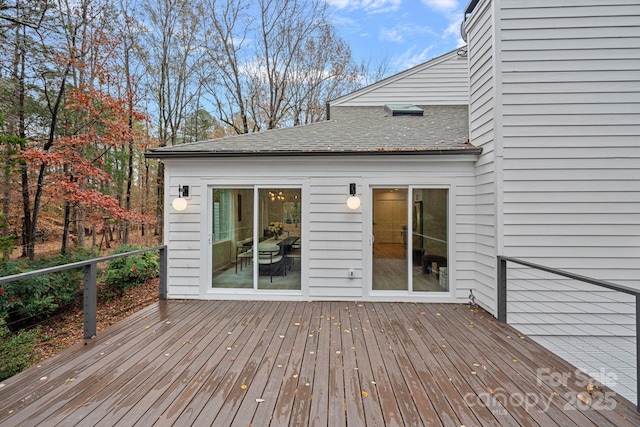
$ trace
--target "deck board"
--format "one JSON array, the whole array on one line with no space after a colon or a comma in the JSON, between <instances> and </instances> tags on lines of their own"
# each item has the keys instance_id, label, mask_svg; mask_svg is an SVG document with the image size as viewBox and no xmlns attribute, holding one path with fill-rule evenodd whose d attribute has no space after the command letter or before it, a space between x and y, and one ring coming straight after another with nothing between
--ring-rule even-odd
<instances>
[{"instance_id":1,"label":"deck board","mask_svg":"<svg viewBox=\"0 0 640 427\"><path fill-rule=\"evenodd\" d=\"M593 399L594 406L585 405L578 397L585 394L588 378L566 362L480 309L474 311L463 305L445 304L348 302L170 301L162 301L101 332L95 337L4 381L0 387L0 424L4 426L28 425L93 426L205 426L360 426L560 425L573 426L640 425L640 417L634 404L612 393L606 401ZM551 373L567 374L567 382L551 381Z\"/></svg>"}]
</instances>

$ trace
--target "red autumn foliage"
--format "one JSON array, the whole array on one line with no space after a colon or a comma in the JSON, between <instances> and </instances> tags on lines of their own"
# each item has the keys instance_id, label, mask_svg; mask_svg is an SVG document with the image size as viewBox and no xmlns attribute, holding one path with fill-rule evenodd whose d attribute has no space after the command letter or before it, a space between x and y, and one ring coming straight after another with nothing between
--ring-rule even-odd
<instances>
[{"instance_id":1,"label":"red autumn foliage","mask_svg":"<svg viewBox=\"0 0 640 427\"><path fill-rule=\"evenodd\" d=\"M128 109L125 99L115 97L94 87L80 87L70 91L65 111L74 114L77 121L74 127L78 130L66 129L68 134L57 138L48 151L34 148L26 148L21 155L29 165L39 168L42 163L49 169L46 185L47 194L54 198L64 200L72 204L82 205L93 220L98 222L106 216L114 219L153 224L155 219L123 208L115 197L98 191L113 178L102 168L104 156L114 149L121 149L136 141L143 140L129 125L130 116L134 123L146 120L144 115Z\"/></svg>"}]
</instances>

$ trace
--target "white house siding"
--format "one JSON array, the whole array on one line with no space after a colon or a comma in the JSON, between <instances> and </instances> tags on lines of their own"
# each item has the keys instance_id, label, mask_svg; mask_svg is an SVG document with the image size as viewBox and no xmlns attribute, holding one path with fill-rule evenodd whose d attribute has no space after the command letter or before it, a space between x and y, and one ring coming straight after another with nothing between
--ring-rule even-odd
<instances>
[{"instance_id":1,"label":"white house siding","mask_svg":"<svg viewBox=\"0 0 640 427\"><path fill-rule=\"evenodd\" d=\"M269 160L253 158L195 159L167 159L166 192L167 196L165 240L169 249L169 298L245 298L340 300L350 299L465 302L470 289L474 287L474 208L474 162L478 156L468 155L442 156L423 156L419 161L414 156L327 157L314 159L277 157ZM255 184L270 186L302 186L303 219L302 294L259 294L210 293L208 235L207 187L213 185L230 187ZM370 187L391 185L449 188L451 197L450 245L451 261L457 266L450 274L452 296L435 299L427 293L399 296L369 295L365 285L370 276ZM181 213L176 212L169 203L177 196L178 185L190 185L191 194L187 209ZM351 211L345 206L349 182L356 182L362 202L361 209ZM355 269L355 279L348 278L349 269Z\"/></svg>"},{"instance_id":2,"label":"white house siding","mask_svg":"<svg viewBox=\"0 0 640 427\"><path fill-rule=\"evenodd\" d=\"M472 144L483 148L482 154L476 165L475 188L475 246L476 288L474 292L482 306L495 314L496 284L496 205L496 167L495 140L495 95L494 30L492 2L487 1L477 7L466 24L469 63L470 97L470 139Z\"/></svg>"},{"instance_id":3,"label":"white house siding","mask_svg":"<svg viewBox=\"0 0 640 427\"><path fill-rule=\"evenodd\" d=\"M510 0L501 2L501 22L504 170L504 254L593 277L640 288L640 138L640 1L621 0L568 2L560 0Z\"/></svg>"},{"instance_id":4,"label":"white house siding","mask_svg":"<svg viewBox=\"0 0 640 427\"><path fill-rule=\"evenodd\" d=\"M469 97L468 72L467 58L454 51L400 73L345 96L332 101L331 106L377 106L387 104L400 104L407 103L417 105L467 105Z\"/></svg>"}]
</instances>

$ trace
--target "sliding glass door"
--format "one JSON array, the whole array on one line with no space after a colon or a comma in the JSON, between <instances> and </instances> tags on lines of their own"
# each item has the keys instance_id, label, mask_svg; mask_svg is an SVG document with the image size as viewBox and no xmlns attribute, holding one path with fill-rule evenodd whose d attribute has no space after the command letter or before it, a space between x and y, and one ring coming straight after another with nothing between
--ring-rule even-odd
<instances>
[{"instance_id":1,"label":"sliding glass door","mask_svg":"<svg viewBox=\"0 0 640 427\"><path fill-rule=\"evenodd\" d=\"M372 193L373 211L373 281L372 286L373 290L408 290L407 253L406 235L407 219L407 203L408 189L396 189L375 188Z\"/></svg>"},{"instance_id":2,"label":"sliding glass door","mask_svg":"<svg viewBox=\"0 0 640 427\"><path fill-rule=\"evenodd\" d=\"M301 290L301 239L302 233L301 210L302 202L300 188L213 188L211 192L211 236L212 288L217 289L229 288L263 290Z\"/></svg>"},{"instance_id":3,"label":"sliding glass door","mask_svg":"<svg viewBox=\"0 0 640 427\"><path fill-rule=\"evenodd\" d=\"M254 192L253 188L214 188L211 195L212 199L211 207L212 211L212 245L211 249L213 278L212 283L213 288L253 288L253 275L251 271L251 263L253 242Z\"/></svg>"},{"instance_id":4,"label":"sliding glass door","mask_svg":"<svg viewBox=\"0 0 640 427\"><path fill-rule=\"evenodd\" d=\"M372 193L373 242L372 249L372 291L449 292L448 272L448 189L412 188L373 188Z\"/></svg>"}]
</instances>

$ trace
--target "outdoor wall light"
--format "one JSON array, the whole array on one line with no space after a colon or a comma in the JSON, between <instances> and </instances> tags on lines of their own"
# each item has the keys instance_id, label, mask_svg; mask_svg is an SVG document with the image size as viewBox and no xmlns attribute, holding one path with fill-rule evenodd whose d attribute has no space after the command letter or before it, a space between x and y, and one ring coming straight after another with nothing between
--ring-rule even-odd
<instances>
[{"instance_id":1,"label":"outdoor wall light","mask_svg":"<svg viewBox=\"0 0 640 427\"><path fill-rule=\"evenodd\" d=\"M359 197L356 193L356 183L350 183L349 186L349 196L347 200L347 204L348 208L354 210L359 208L361 204L361 201Z\"/></svg>"},{"instance_id":2,"label":"outdoor wall light","mask_svg":"<svg viewBox=\"0 0 640 427\"><path fill-rule=\"evenodd\" d=\"M187 205L187 201L185 198L189 196L189 186L178 186L178 198L174 199L172 203L173 208L178 211L182 211L186 209Z\"/></svg>"}]
</instances>

